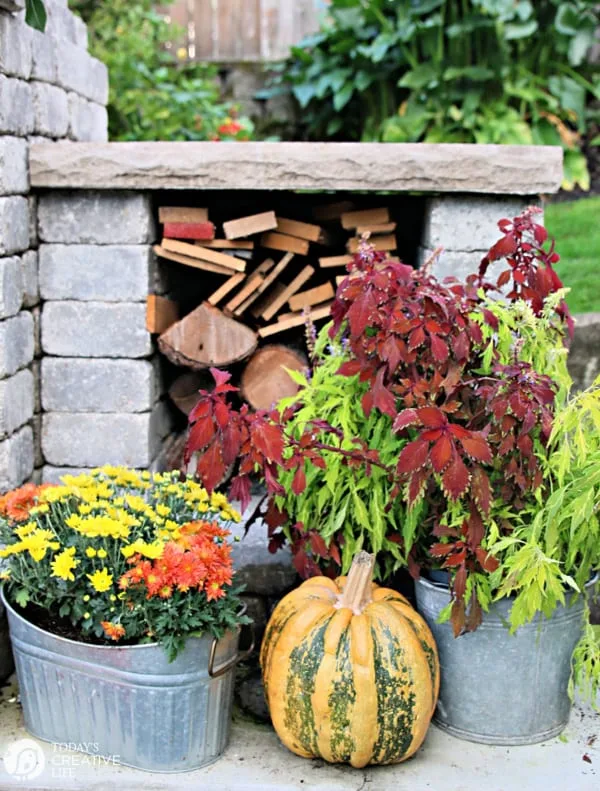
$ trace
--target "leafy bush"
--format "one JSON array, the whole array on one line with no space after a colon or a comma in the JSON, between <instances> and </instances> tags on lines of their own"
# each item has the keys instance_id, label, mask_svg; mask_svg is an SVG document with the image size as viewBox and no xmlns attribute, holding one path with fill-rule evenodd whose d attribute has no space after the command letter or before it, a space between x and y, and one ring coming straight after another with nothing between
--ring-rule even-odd
<instances>
[{"instance_id":1,"label":"leafy bush","mask_svg":"<svg viewBox=\"0 0 600 791\"><path fill-rule=\"evenodd\" d=\"M327 19L320 32L293 48L289 61L281 67L274 90L291 90L302 110L301 134L310 139L383 140L389 142L465 142L560 145L565 149L565 188L589 187L589 173L579 147L590 117L589 102L594 97L600 100L600 69L586 61L600 19L596 0L537 0L418 0L396 4L385 0L332 0Z\"/></svg>"},{"instance_id":2,"label":"leafy bush","mask_svg":"<svg viewBox=\"0 0 600 791\"><path fill-rule=\"evenodd\" d=\"M178 30L156 11L154 0L113 0L99 3L88 0L74 0L70 5L81 13L88 25L90 52L108 66L110 79L109 113L109 137L113 140L248 140L252 132L252 125L248 118L238 118L236 108L221 101L215 65L179 61L166 45L177 39Z\"/></svg>"}]
</instances>

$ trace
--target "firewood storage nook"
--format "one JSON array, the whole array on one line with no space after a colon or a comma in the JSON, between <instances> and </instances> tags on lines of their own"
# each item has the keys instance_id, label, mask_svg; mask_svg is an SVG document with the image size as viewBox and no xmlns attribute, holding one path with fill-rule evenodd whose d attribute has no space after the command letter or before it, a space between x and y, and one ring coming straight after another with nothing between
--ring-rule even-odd
<instances>
[{"instance_id":1,"label":"firewood storage nook","mask_svg":"<svg viewBox=\"0 0 600 791\"><path fill-rule=\"evenodd\" d=\"M41 311L41 449L44 480L54 480L62 472L109 463L159 469L180 463L182 433L198 387L211 386L207 365L226 366L252 407L269 406L293 385L281 367L301 368L307 363L303 341L306 310L318 324L326 319L335 289L362 232L369 231L376 247L417 267L439 246L445 249L435 263L436 274L462 276L475 269L485 251L498 238L497 223L559 189L562 173L562 150L550 147L401 144L304 143L156 143L49 143L30 147L31 188L37 193Z\"/></svg>"}]
</instances>

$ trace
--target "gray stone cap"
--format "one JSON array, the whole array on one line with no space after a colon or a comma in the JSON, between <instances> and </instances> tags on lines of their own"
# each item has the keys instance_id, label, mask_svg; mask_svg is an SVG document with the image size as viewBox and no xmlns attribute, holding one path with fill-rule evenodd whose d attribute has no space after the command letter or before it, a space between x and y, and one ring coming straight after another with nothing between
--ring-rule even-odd
<instances>
[{"instance_id":1,"label":"gray stone cap","mask_svg":"<svg viewBox=\"0 0 600 791\"><path fill-rule=\"evenodd\" d=\"M562 179L562 151L561 147L458 144L329 143L281 142L150 142L72 143L32 144L30 151L31 187L90 189L232 189L394 191L449 192L524 195L557 192Z\"/></svg>"}]
</instances>

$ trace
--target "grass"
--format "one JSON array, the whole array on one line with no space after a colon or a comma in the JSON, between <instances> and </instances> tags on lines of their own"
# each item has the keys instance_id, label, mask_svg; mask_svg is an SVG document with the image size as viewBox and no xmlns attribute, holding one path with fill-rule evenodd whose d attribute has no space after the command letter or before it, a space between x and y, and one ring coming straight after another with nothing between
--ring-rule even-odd
<instances>
[{"instance_id":1,"label":"grass","mask_svg":"<svg viewBox=\"0 0 600 791\"><path fill-rule=\"evenodd\" d=\"M574 201L550 204L545 207L545 225L550 235L556 237L556 250L561 258L555 268L565 286L572 288L566 299L572 313L600 312L600 197L592 197Z\"/></svg>"}]
</instances>

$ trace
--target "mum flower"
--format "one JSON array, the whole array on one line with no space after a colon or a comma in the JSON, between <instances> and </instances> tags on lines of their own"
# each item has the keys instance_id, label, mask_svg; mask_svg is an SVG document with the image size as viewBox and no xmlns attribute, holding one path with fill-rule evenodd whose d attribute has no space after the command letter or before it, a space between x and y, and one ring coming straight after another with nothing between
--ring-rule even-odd
<instances>
[{"instance_id":1,"label":"mum flower","mask_svg":"<svg viewBox=\"0 0 600 791\"><path fill-rule=\"evenodd\" d=\"M101 569L103 570L96 571L92 574L87 574L87 576L95 590L99 592L104 592L112 587L113 577L108 572L106 568Z\"/></svg>"},{"instance_id":2,"label":"mum flower","mask_svg":"<svg viewBox=\"0 0 600 791\"><path fill-rule=\"evenodd\" d=\"M74 581L73 568L74 570L80 561L75 559L75 547L69 547L58 554L51 563L52 571L52 576L60 578L69 581Z\"/></svg>"},{"instance_id":3,"label":"mum flower","mask_svg":"<svg viewBox=\"0 0 600 791\"><path fill-rule=\"evenodd\" d=\"M101 625L105 632L106 636L115 641L117 641L125 635L125 628L121 624L117 624L107 621L101 621Z\"/></svg>"}]
</instances>

